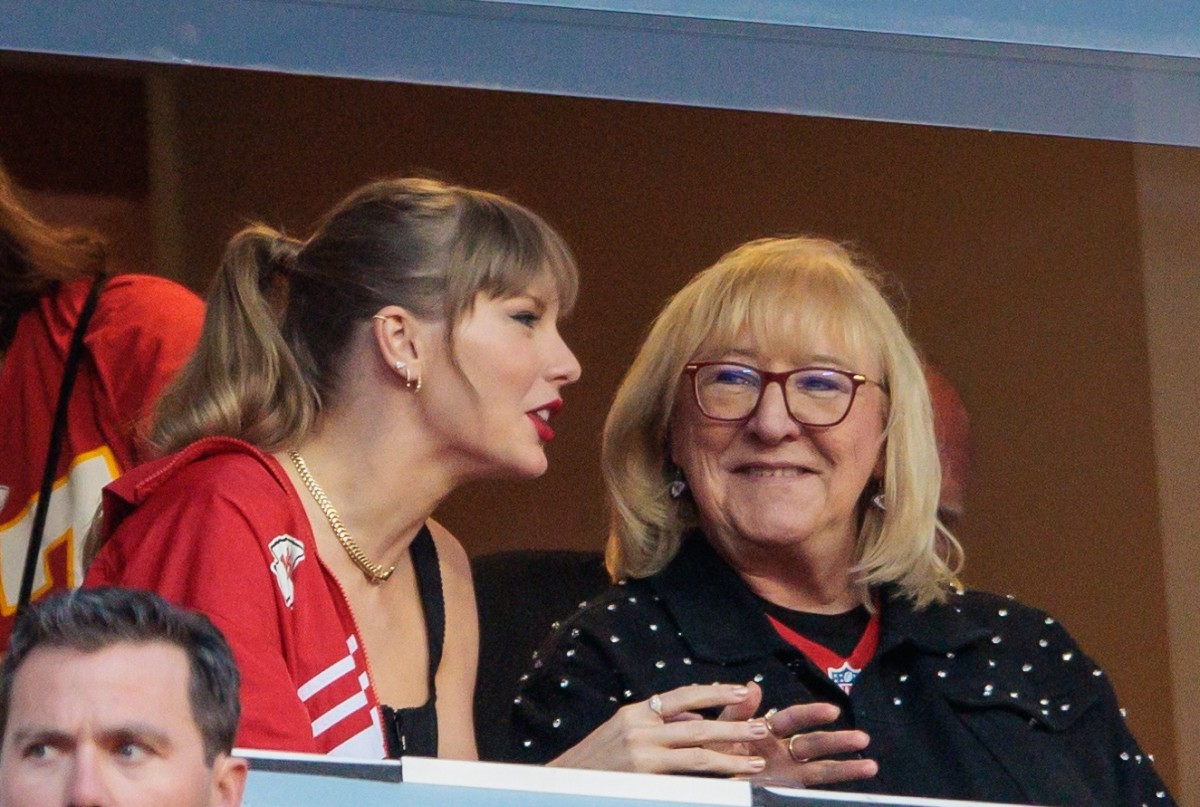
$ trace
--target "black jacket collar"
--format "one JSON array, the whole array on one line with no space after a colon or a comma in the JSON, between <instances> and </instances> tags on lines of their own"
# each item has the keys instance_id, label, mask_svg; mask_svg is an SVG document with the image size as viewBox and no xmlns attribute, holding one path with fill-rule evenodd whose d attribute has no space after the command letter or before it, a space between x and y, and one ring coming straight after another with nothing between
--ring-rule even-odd
<instances>
[{"instance_id":1,"label":"black jacket collar","mask_svg":"<svg viewBox=\"0 0 1200 807\"><path fill-rule=\"evenodd\" d=\"M697 531L685 535L679 554L663 571L647 581L678 624L683 637L697 657L724 664L740 663L789 648L765 619L760 603L732 568L719 557L702 534ZM880 590L882 628L878 653L882 654L907 643L927 653L950 653L989 638L991 631L969 619L955 607L953 593L946 605L935 604L916 612L910 601L889 585Z\"/></svg>"}]
</instances>

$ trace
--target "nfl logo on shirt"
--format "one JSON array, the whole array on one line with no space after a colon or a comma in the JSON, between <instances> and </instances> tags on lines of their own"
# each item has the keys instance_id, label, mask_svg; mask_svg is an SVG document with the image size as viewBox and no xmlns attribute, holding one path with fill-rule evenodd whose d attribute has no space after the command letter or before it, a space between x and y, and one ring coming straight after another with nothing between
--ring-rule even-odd
<instances>
[{"instance_id":1,"label":"nfl logo on shirt","mask_svg":"<svg viewBox=\"0 0 1200 807\"><path fill-rule=\"evenodd\" d=\"M836 668L827 668L826 672L831 681L838 685L843 691L849 694L855 681L861 670L850 666L848 661Z\"/></svg>"}]
</instances>

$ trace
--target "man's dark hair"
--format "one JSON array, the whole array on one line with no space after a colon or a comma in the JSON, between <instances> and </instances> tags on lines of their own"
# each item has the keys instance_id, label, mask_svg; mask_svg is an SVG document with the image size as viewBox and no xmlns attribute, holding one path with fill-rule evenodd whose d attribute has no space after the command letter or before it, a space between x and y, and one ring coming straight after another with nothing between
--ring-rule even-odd
<instances>
[{"instance_id":1,"label":"man's dark hair","mask_svg":"<svg viewBox=\"0 0 1200 807\"><path fill-rule=\"evenodd\" d=\"M228 642L206 616L178 608L151 592L111 587L67 591L34 604L15 620L7 655L0 666L0 739L5 735L11 705L12 687L17 671L31 652L40 647L63 648L89 653L122 643L146 644L160 642L179 647L187 654L190 666L189 696L192 713L203 739L206 763L211 765L220 752L231 752L240 715L238 695L239 674Z\"/></svg>"}]
</instances>

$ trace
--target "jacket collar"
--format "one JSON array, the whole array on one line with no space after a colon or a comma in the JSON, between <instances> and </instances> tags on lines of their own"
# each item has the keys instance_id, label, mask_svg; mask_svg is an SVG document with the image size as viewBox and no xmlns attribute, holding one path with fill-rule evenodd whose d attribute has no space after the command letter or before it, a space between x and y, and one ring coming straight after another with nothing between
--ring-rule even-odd
<instances>
[{"instance_id":1,"label":"jacket collar","mask_svg":"<svg viewBox=\"0 0 1200 807\"><path fill-rule=\"evenodd\" d=\"M902 594L896 586L890 584L881 588L882 631L878 652L883 653L903 644L911 644L924 652L940 654L952 653L989 639L994 631L970 618L960 610L955 601L960 595L952 593L945 604L932 604L920 611L914 609L911 600Z\"/></svg>"},{"instance_id":2,"label":"jacket collar","mask_svg":"<svg viewBox=\"0 0 1200 807\"><path fill-rule=\"evenodd\" d=\"M269 455L243 440L227 437L207 437L194 442L177 452L139 466L104 487L101 512L103 541L112 534L123 520L173 476L187 466L210 456L229 453L240 453L250 455L266 468L284 492L294 490L282 467Z\"/></svg>"},{"instance_id":3,"label":"jacket collar","mask_svg":"<svg viewBox=\"0 0 1200 807\"><path fill-rule=\"evenodd\" d=\"M789 647L777 634L766 619L760 602L731 567L722 560L698 530L685 535L678 555L662 572L647 581L677 623L684 638L697 657L723 664L734 664L769 655ZM929 653L949 653L987 639L992 632L971 620L956 608L954 593L946 605L934 604L919 612L892 584L880 588L881 630L879 655L907 643Z\"/></svg>"},{"instance_id":4,"label":"jacket collar","mask_svg":"<svg viewBox=\"0 0 1200 807\"><path fill-rule=\"evenodd\" d=\"M673 617L696 657L724 664L738 663L768 655L787 646L766 620L759 601L733 570L717 555L700 531L685 533L679 552L664 570L650 579L649 583Z\"/></svg>"}]
</instances>

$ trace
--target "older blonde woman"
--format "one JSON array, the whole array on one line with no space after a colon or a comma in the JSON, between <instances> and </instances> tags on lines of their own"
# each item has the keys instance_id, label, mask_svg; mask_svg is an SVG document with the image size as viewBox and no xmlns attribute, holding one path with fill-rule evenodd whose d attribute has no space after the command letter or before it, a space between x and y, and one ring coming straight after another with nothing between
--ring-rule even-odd
<instances>
[{"instance_id":1,"label":"older blonde woman","mask_svg":"<svg viewBox=\"0 0 1200 807\"><path fill-rule=\"evenodd\" d=\"M852 253L829 240L794 238L754 241L728 254L685 287L662 312L616 397L604 435L604 468L613 503L614 527L608 550L609 571L626 582L586 605L547 640L516 707L515 752L530 760L554 758L627 703L653 723L697 716L676 709L673 694L688 683L749 682L751 696L722 712L726 719L766 713L771 736L740 749L767 761L766 775L809 784L843 780L844 788L895 794L1070 805L1171 803L1162 783L1124 725L1105 676L1050 616L1009 599L961 590L955 577L962 550L935 521L940 477L928 394L918 357L871 271ZM807 732L795 720L797 704L828 710L829 731ZM830 753L823 741L857 732L862 753Z\"/></svg>"}]
</instances>

